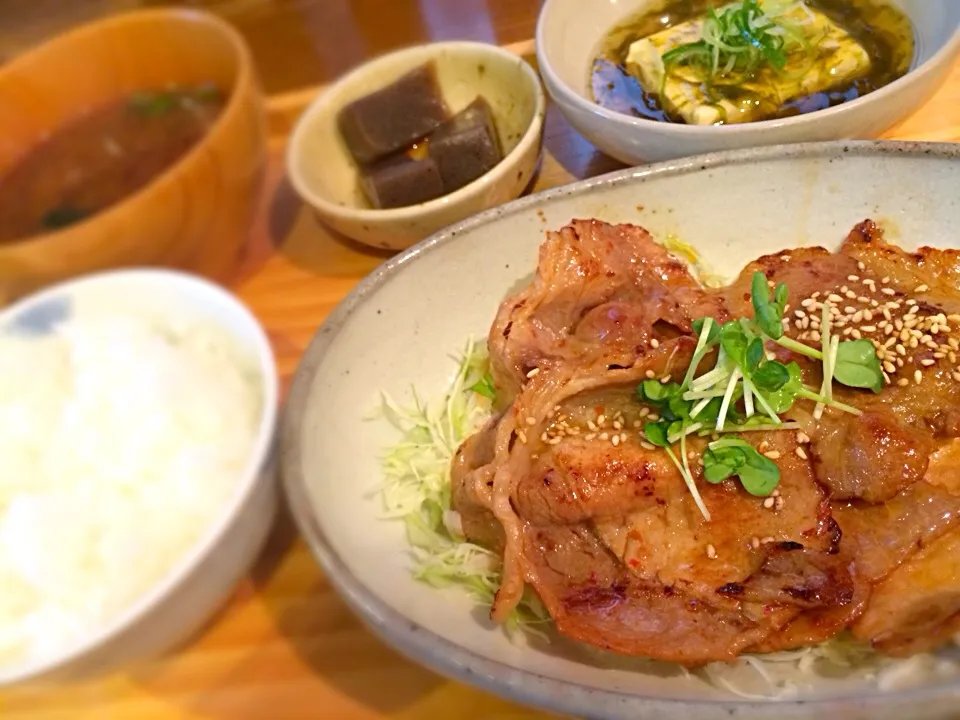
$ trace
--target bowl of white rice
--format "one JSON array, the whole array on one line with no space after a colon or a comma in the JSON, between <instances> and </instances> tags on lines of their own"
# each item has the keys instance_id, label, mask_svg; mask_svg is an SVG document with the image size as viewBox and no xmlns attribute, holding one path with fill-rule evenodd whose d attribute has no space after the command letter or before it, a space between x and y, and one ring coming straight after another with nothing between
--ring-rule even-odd
<instances>
[{"instance_id":1,"label":"bowl of white rice","mask_svg":"<svg viewBox=\"0 0 960 720\"><path fill-rule=\"evenodd\" d=\"M58 681L128 667L186 641L221 606L259 553L276 513L277 493L271 465L278 392L274 359L265 332L245 306L225 290L196 276L168 270L138 269L97 274L52 287L0 311L0 685L40 679Z\"/></svg>"}]
</instances>

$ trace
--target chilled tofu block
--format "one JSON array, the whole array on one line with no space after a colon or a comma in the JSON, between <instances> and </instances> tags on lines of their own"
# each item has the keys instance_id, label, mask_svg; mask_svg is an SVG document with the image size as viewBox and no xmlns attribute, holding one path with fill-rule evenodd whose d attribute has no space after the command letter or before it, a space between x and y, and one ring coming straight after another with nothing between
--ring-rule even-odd
<instances>
[{"instance_id":1,"label":"chilled tofu block","mask_svg":"<svg viewBox=\"0 0 960 720\"><path fill-rule=\"evenodd\" d=\"M674 48L700 40L703 20L696 20L681 24L634 42L630 47L626 61L627 70L638 79L645 90L658 96L665 109L690 124L743 123L768 115L792 100L823 91L865 75L870 71L871 63L868 52L842 28L816 9L798 4L782 18L796 25L810 44L803 52L791 53L786 68L779 72L771 67L764 67L743 83L728 87L715 82L708 89L694 68L676 67L666 76L661 56Z\"/></svg>"},{"instance_id":2,"label":"chilled tofu block","mask_svg":"<svg viewBox=\"0 0 960 720\"><path fill-rule=\"evenodd\" d=\"M341 110L337 119L340 132L348 149L357 162L363 164L373 162L407 146L430 133L448 119L449 113L438 84L435 65L428 63L411 71L388 86L352 102Z\"/></svg>"},{"instance_id":3,"label":"chilled tofu block","mask_svg":"<svg viewBox=\"0 0 960 720\"><path fill-rule=\"evenodd\" d=\"M490 107L485 98L477 97L472 103L429 136L428 148L429 156L437 163L445 193L450 193L471 182L493 168L502 158L498 137Z\"/></svg>"}]
</instances>

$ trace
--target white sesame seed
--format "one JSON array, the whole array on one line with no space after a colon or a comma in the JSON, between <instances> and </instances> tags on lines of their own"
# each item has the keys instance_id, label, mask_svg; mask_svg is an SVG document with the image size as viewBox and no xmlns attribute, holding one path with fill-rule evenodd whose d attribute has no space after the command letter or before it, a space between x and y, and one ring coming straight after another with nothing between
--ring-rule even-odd
<instances>
[{"instance_id":1,"label":"white sesame seed","mask_svg":"<svg viewBox=\"0 0 960 720\"><path fill-rule=\"evenodd\" d=\"M852 337L859 340L862 336L861 337L861 332L857 329L852 329L851 333L850 333Z\"/></svg>"},{"instance_id":2,"label":"white sesame seed","mask_svg":"<svg viewBox=\"0 0 960 720\"><path fill-rule=\"evenodd\" d=\"M776 499L772 497L767 497L763 502L763 507L767 509L771 509L774 505Z\"/></svg>"},{"instance_id":3,"label":"white sesame seed","mask_svg":"<svg viewBox=\"0 0 960 720\"><path fill-rule=\"evenodd\" d=\"M914 289L915 294L916 293L923 293L928 291L929 287L924 284L922 284L918 286Z\"/></svg>"},{"instance_id":4,"label":"white sesame seed","mask_svg":"<svg viewBox=\"0 0 960 720\"><path fill-rule=\"evenodd\" d=\"M650 413L648 420L651 422L658 422L660 418L658 414L654 413Z\"/></svg>"},{"instance_id":5,"label":"white sesame seed","mask_svg":"<svg viewBox=\"0 0 960 720\"><path fill-rule=\"evenodd\" d=\"M618 446L620 442L620 437L619 435L615 435L611 438L611 442L613 446Z\"/></svg>"},{"instance_id":6,"label":"white sesame seed","mask_svg":"<svg viewBox=\"0 0 960 720\"><path fill-rule=\"evenodd\" d=\"M889 276L885 276L880 280L881 284L885 284L889 283L890 279Z\"/></svg>"},{"instance_id":7,"label":"white sesame seed","mask_svg":"<svg viewBox=\"0 0 960 720\"><path fill-rule=\"evenodd\" d=\"M853 316L852 320L854 321L852 322L858 323L862 321L864 316L863 311L856 311Z\"/></svg>"},{"instance_id":8,"label":"white sesame seed","mask_svg":"<svg viewBox=\"0 0 960 720\"><path fill-rule=\"evenodd\" d=\"M845 314L850 315L854 315L856 312L856 308L855 308L851 306L846 306L844 309Z\"/></svg>"},{"instance_id":9,"label":"white sesame seed","mask_svg":"<svg viewBox=\"0 0 960 720\"><path fill-rule=\"evenodd\" d=\"M946 357L946 353L942 352L943 351L938 351L933 354L934 359L942 359Z\"/></svg>"},{"instance_id":10,"label":"white sesame seed","mask_svg":"<svg viewBox=\"0 0 960 720\"><path fill-rule=\"evenodd\" d=\"M647 450L654 450L654 446L650 443L646 441L642 440L641 440L640 444L642 448L646 449Z\"/></svg>"},{"instance_id":11,"label":"white sesame seed","mask_svg":"<svg viewBox=\"0 0 960 720\"><path fill-rule=\"evenodd\" d=\"M620 436L620 442L626 442L627 438L627 434L622 432L621 432L619 438Z\"/></svg>"},{"instance_id":12,"label":"white sesame seed","mask_svg":"<svg viewBox=\"0 0 960 720\"><path fill-rule=\"evenodd\" d=\"M815 342L819 342L821 339L821 335L818 331L814 331L810 333L810 337L809 339Z\"/></svg>"},{"instance_id":13,"label":"white sesame seed","mask_svg":"<svg viewBox=\"0 0 960 720\"><path fill-rule=\"evenodd\" d=\"M912 335L909 339L908 344L909 348L914 349L915 349L919 346L918 338Z\"/></svg>"},{"instance_id":14,"label":"white sesame seed","mask_svg":"<svg viewBox=\"0 0 960 720\"><path fill-rule=\"evenodd\" d=\"M527 439L526 435L523 431L518 429L516 432L517 436L521 443L526 443Z\"/></svg>"},{"instance_id":15,"label":"white sesame seed","mask_svg":"<svg viewBox=\"0 0 960 720\"><path fill-rule=\"evenodd\" d=\"M877 327L873 325L862 325L860 328L861 332L872 333L877 331Z\"/></svg>"},{"instance_id":16,"label":"white sesame seed","mask_svg":"<svg viewBox=\"0 0 960 720\"><path fill-rule=\"evenodd\" d=\"M798 443L805 444L810 442L810 438L807 434L802 431L797 431L796 438Z\"/></svg>"},{"instance_id":17,"label":"white sesame seed","mask_svg":"<svg viewBox=\"0 0 960 720\"><path fill-rule=\"evenodd\" d=\"M828 296L829 301L834 303L838 303L843 301L843 298L839 295L833 293Z\"/></svg>"},{"instance_id":18,"label":"white sesame seed","mask_svg":"<svg viewBox=\"0 0 960 720\"><path fill-rule=\"evenodd\" d=\"M872 311L866 308L863 312L863 319L869 322L873 320L874 315Z\"/></svg>"},{"instance_id":19,"label":"white sesame seed","mask_svg":"<svg viewBox=\"0 0 960 720\"><path fill-rule=\"evenodd\" d=\"M840 287L840 293L845 294L849 291L849 290L848 286L844 285Z\"/></svg>"},{"instance_id":20,"label":"white sesame seed","mask_svg":"<svg viewBox=\"0 0 960 720\"><path fill-rule=\"evenodd\" d=\"M925 359L921 360L921 365L925 367L929 367L935 365L936 361L932 359Z\"/></svg>"},{"instance_id":21,"label":"white sesame seed","mask_svg":"<svg viewBox=\"0 0 960 720\"><path fill-rule=\"evenodd\" d=\"M955 365L957 362L957 356L956 352L952 350L948 352L947 357L950 363Z\"/></svg>"},{"instance_id":22,"label":"white sesame seed","mask_svg":"<svg viewBox=\"0 0 960 720\"><path fill-rule=\"evenodd\" d=\"M805 308L809 308L815 304L815 301L811 298L807 298L803 300L802 299L801 303L801 307Z\"/></svg>"},{"instance_id":23,"label":"white sesame seed","mask_svg":"<svg viewBox=\"0 0 960 720\"><path fill-rule=\"evenodd\" d=\"M602 427L605 424L606 420L606 416L603 414L599 414L596 421L598 427Z\"/></svg>"},{"instance_id":24,"label":"white sesame seed","mask_svg":"<svg viewBox=\"0 0 960 720\"><path fill-rule=\"evenodd\" d=\"M858 268L861 272L865 270L866 268L865 264L861 261L858 261L857 266Z\"/></svg>"},{"instance_id":25,"label":"white sesame seed","mask_svg":"<svg viewBox=\"0 0 960 720\"><path fill-rule=\"evenodd\" d=\"M794 315L798 318L802 318L806 317L806 313L802 310L798 309L794 311Z\"/></svg>"},{"instance_id":26,"label":"white sesame seed","mask_svg":"<svg viewBox=\"0 0 960 720\"><path fill-rule=\"evenodd\" d=\"M537 422L535 418L531 417L527 417L526 420L527 425L532 426L536 425Z\"/></svg>"},{"instance_id":27,"label":"white sesame seed","mask_svg":"<svg viewBox=\"0 0 960 720\"><path fill-rule=\"evenodd\" d=\"M552 445L556 445L560 443L562 441L562 437L555 437L548 441L548 444Z\"/></svg>"},{"instance_id":28,"label":"white sesame seed","mask_svg":"<svg viewBox=\"0 0 960 720\"><path fill-rule=\"evenodd\" d=\"M648 369L645 373L645 377L648 379L652 379L655 377L655 373L652 369Z\"/></svg>"},{"instance_id":29,"label":"white sesame seed","mask_svg":"<svg viewBox=\"0 0 960 720\"><path fill-rule=\"evenodd\" d=\"M712 544L708 544L706 548L706 554L708 558L712 559L716 558L717 553L715 548Z\"/></svg>"},{"instance_id":30,"label":"white sesame seed","mask_svg":"<svg viewBox=\"0 0 960 720\"><path fill-rule=\"evenodd\" d=\"M896 294L896 291L894 289L887 287L883 287L885 288L881 288L881 293L885 294L886 295L891 295L891 296Z\"/></svg>"},{"instance_id":31,"label":"white sesame seed","mask_svg":"<svg viewBox=\"0 0 960 720\"><path fill-rule=\"evenodd\" d=\"M897 381L898 386L903 387L907 386L909 384L909 380L906 378L902 378Z\"/></svg>"},{"instance_id":32,"label":"white sesame seed","mask_svg":"<svg viewBox=\"0 0 960 720\"><path fill-rule=\"evenodd\" d=\"M778 511L782 510L785 504L785 500L781 497L777 497L775 501L775 509Z\"/></svg>"},{"instance_id":33,"label":"white sesame seed","mask_svg":"<svg viewBox=\"0 0 960 720\"><path fill-rule=\"evenodd\" d=\"M939 333L940 329L939 325L935 323L930 327L930 333L931 335L935 335Z\"/></svg>"},{"instance_id":34,"label":"white sesame seed","mask_svg":"<svg viewBox=\"0 0 960 720\"><path fill-rule=\"evenodd\" d=\"M597 426L592 420L588 420L587 422L587 426L591 431L595 431L597 430Z\"/></svg>"},{"instance_id":35,"label":"white sesame seed","mask_svg":"<svg viewBox=\"0 0 960 720\"><path fill-rule=\"evenodd\" d=\"M603 441L606 441L610 439L609 433L605 432L604 432L599 434L599 439Z\"/></svg>"},{"instance_id":36,"label":"white sesame seed","mask_svg":"<svg viewBox=\"0 0 960 720\"><path fill-rule=\"evenodd\" d=\"M781 455L779 451L770 451L763 453L765 457L770 458L768 459L774 460L779 459Z\"/></svg>"},{"instance_id":37,"label":"white sesame seed","mask_svg":"<svg viewBox=\"0 0 960 720\"><path fill-rule=\"evenodd\" d=\"M795 450L796 455L800 458L804 460L808 459L808 458L807 454L803 448L798 446Z\"/></svg>"},{"instance_id":38,"label":"white sesame seed","mask_svg":"<svg viewBox=\"0 0 960 720\"><path fill-rule=\"evenodd\" d=\"M918 369L914 371L914 380L915 384L920 384L922 380L922 375L921 371Z\"/></svg>"},{"instance_id":39,"label":"white sesame seed","mask_svg":"<svg viewBox=\"0 0 960 720\"><path fill-rule=\"evenodd\" d=\"M540 367L536 367L532 369L526 374L527 379L528 378L532 378L537 375L540 371Z\"/></svg>"},{"instance_id":40,"label":"white sesame seed","mask_svg":"<svg viewBox=\"0 0 960 720\"><path fill-rule=\"evenodd\" d=\"M584 440L587 441L591 441L595 439L596 437L596 433L589 433L585 435L584 436ZM652 444L650 447L653 448Z\"/></svg>"},{"instance_id":41,"label":"white sesame seed","mask_svg":"<svg viewBox=\"0 0 960 720\"><path fill-rule=\"evenodd\" d=\"M857 297L857 293L851 290L847 290L844 294L848 299L856 299Z\"/></svg>"},{"instance_id":42,"label":"white sesame seed","mask_svg":"<svg viewBox=\"0 0 960 720\"><path fill-rule=\"evenodd\" d=\"M642 426L642 422L638 420L637 420L632 423L633 428L638 429Z\"/></svg>"},{"instance_id":43,"label":"white sesame seed","mask_svg":"<svg viewBox=\"0 0 960 720\"><path fill-rule=\"evenodd\" d=\"M769 447L769 442L765 440L762 440L759 445L758 448L761 453L764 453Z\"/></svg>"},{"instance_id":44,"label":"white sesame seed","mask_svg":"<svg viewBox=\"0 0 960 720\"><path fill-rule=\"evenodd\" d=\"M855 275L848 275L847 280L851 282L856 282L860 280L859 276Z\"/></svg>"},{"instance_id":45,"label":"white sesame seed","mask_svg":"<svg viewBox=\"0 0 960 720\"><path fill-rule=\"evenodd\" d=\"M651 348L658 349L660 344L658 339L653 337L650 341Z\"/></svg>"},{"instance_id":46,"label":"white sesame seed","mask_svg":"<svg viewBox=\"0 0 960 720\"><path fill-rule=\"evenodd\" d=\"M664 375L664 376L660 378L660 380L661 384L665 384L669 383L671 379L669 375Z\"/></svg>"},{"instance_id":47,"label":"white sesame seed","mask_svg":"<svg viewBox=\"0 0 960 720\"><path fill-rule=\"evenodd\" d=\"M755 549L759 548L760 544L760 539L757 537L753 537L751 540L751 546Z\"/></svg>"},{"instance_id":48,"label":"white sesame seed","mask_svg":"<svg viewBox=\"0 0 960 720\"><path fill-rule=\"evenodd\" d=\"M954 372L953 371L952 376L954 380L960 382L960 372Z\"/></svg>"},{"instance_id":49,"label":"white sesame seed","mask_svg":"<svg viewBox=\"0 0 960 720\"><path fill-rule=\"evenodd\" d=\"M896 351L899 355L904 356L906 355L906 350L902 344L898 343L897 343L895 347Z\"/></svg>"}]
</instances>

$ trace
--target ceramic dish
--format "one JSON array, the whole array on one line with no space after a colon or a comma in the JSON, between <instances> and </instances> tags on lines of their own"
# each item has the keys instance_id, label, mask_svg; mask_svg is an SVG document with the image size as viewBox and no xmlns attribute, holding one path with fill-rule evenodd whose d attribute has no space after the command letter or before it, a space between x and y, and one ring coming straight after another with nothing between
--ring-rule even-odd
<instances>
[{"instance_id":1,"label":"ceramic dish","mask_svg":"<svg viewBox=\"0 0 960 720\"><path fill-rule=\"evenodd\" d=\"M884 695L862 681L830 681L801 696L802 702L747 702L672 669L656 675L621 666L574 660L560 642L547 651L515 644L487 623L486 613L459 589L439 590L412 580L403 526L378 519L381 451L396 437L388 425L369 421L383 391L408 400L411 384L427 398L442 394L456 368L449 357L463 348L468 337L484 337L502 297L532 274L544 231L580 217L639 223L660 237L673 232L694 246L715 272L730 276L758 254L806 244L838 245L853 225L869 216L888 222L902 245L954 245L960 209L954 190L960 180L960 151L957 146L859 142L787 146L704 156L672 164L627 170L536 195L485 213L438 234L387 263L359 285L319 330L296 373L282 432L282 468L286 491L298 524L326 573L356 612L387 642L433 669L519 701L578 717L632 720L640 718L807 718L835 717L884 719L948 717L960 696L960 684L931 686Z\"/></svg>"},{"instance_id":2,"label":"ceramic dish","mask_svg":"<svg viewBox=\"0 0 960 720\"><path fill-rule=\"evenodd\" d=\"M446 42L417 46L393 52L360 66L326 89L306 111L293 132L287 151L287 166L291 181L300 196L334 229L362 243L386 249L403 249L443 227L478 212L517 198L532 178L539 157L545 102L537 73L521 58L496 46L471 42ZM357 169L341 139L336 122L337 112L350 102L387 85L410 70L430 60L436 61L440 89L452 112L458 112L480 94L490 103L505 158L486 174L454 192L434 200L402 208L384 210L371 208L359 189Z\"/></svg>"},{"instance_id":3,"label":"ceramic dish","mask_svg":"<svg viewBox=\"0 0 960 720\"><path fill-rule=\"evenodd\" d=\"M69 317L74 310L122 306L130 312L155 317L172 324L209 325L227 334L250 364L262 402L255 441L248 462L225 503L194 546L150 590L103 629L70 650L44 661L9 667L0 672L0 686L29 681L59 681L102 674L151 658L187 640L224 602L258 554L275 516L277 493L272 457L278 389L274 358L266 334L248 308L225 290L196 276L173 271L138 269L95 274L57 285L18 302L0 312L0 332L42 332L52 321Z\"/></svg>"},{"instance_id":4,"label":"ceramic dish","mask_svg":"<svg viewBox=\"0 0 960 720\"><path fill-rule=\"evenodd\" d=\"M919 108L943 81L960 49L960 4L952 0L897 0L896 4L906 12L915 26L917 50L913 66L907 76L861 98L824 110L790 118L724 126L696 126L649 121L599 107L589 96L589 72L602 39L618 22L644 8L659 6L659 0L602 0L586 4L578 0L546 0L541 11L536 34L538 64L548 92L572 126L604 152L631 165L715 151L787 143L875 137Z\"/></svg>"},{"instance_id":5,"label":"ceramic dish","mask_svg":"<svg viewBox=\"0 0 960 720\"><path fill-rule=\"evenodd\" d=\"M236 29L211 14L177 9L159 9L123 13L69 31L0 67L0 173L6 172L31 147L87 110L102 106L135 91L213 82L228 93L224 111L197 145L144 187L84 221L45 235L0 245L0 304L44 285L76 275L113 267L157 265L188 269L221 280L230 276L239 264L259 190L265 159L265 115L250 51Z\"/></svg>"}]
</instances>

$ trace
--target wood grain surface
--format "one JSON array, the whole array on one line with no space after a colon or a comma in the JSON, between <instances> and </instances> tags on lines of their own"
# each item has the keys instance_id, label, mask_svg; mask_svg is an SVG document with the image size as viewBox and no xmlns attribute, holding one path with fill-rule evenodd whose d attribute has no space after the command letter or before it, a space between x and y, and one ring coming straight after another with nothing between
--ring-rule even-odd
<instances>
[{"instance_id":1,"label":"wood grain surface","mask_svg":"<svg viewBox=\"0 0 960 720\"><path fill-rule=\"evenodd\" d=\"M229 603L202 635L180 650L133 673L60 688L34 687L0 693L0 717L21 719L124 720L185 718L227 720L326 718L333 720L429 720L434 718L473 720L531 720L549 717L435 675L404 659L368 633L340 600L285 517L280 520L261 559ZM252 232L247 260L234 286L268 329L285 386L318 325L351 288L386 257L331 234L302 206L283 177L283 146L292 122L318 88L277 95L268 102L271 113L268 176ZM620 164L601 155L571 129L552 106L547 117L544 160L535 190L616 169ZM960 64L928 105L886 135L894 139L960 141ZM510 41L519 28L531 31L536 3L467 1L462 5L497 30L487 40ZM353 17L371 38L386 33L387 24L355 17L388 5L413 8L413 0L386 2L332 0L331 5ZM248 0L258 13L275 4L280 14L326 3ZM416 2L454 14L459 2ZM407 41L436 35L399 27ZM532 53L531 41L514 43L511 48L524 56ZM467 23L469 11L450 22ZM259 60L265 69L272 60L261 55ZM363 47L384 48L379 40Z\"/></svg>"}]
</instances>

